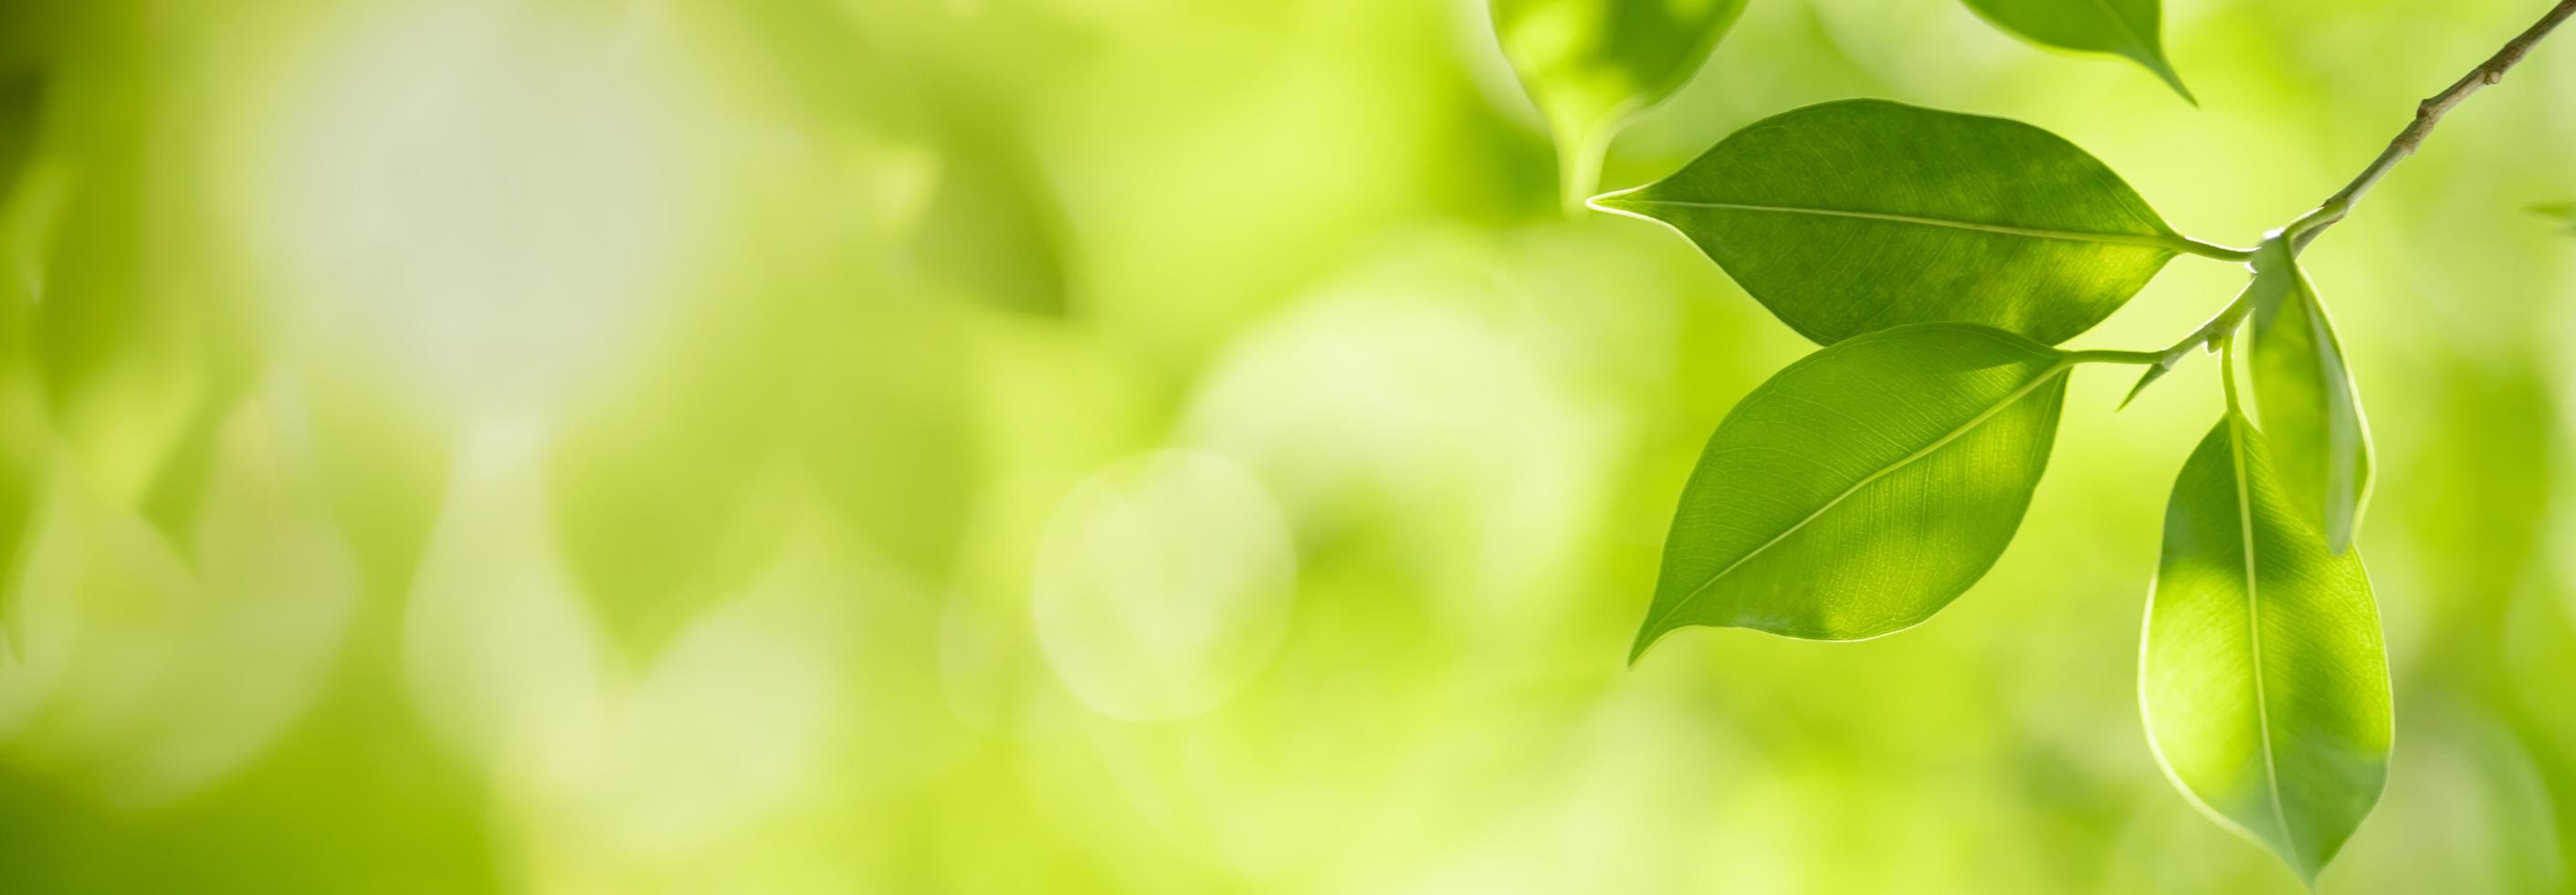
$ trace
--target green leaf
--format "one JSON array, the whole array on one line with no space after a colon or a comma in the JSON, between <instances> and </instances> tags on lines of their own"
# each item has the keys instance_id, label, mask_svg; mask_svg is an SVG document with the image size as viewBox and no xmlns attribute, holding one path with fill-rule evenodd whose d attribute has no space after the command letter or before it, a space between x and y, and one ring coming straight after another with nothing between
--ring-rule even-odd
<instances>
[{"instance_id":1,"label":"green leaf","mask_svg":"<svg viewBox=\"0 0 2576 895\"><path fill-rule=\"evenodd\" d=\"M2040 44L2076 51L2112 53L2131 59L2157 75L2188 102L2197 103L2166 58L2160 40L2160 0L1964 0L1971 9L2003 29Z\"/></svg>"},{"instance_id":2,"label":"green leaf","mask_svg":"<svg viewBox=\"0 0 2576 895\"><path fill-rule=\"evenodd\" d=\"M1786 324L1821 344L1905 323L1943 321L1985 324L2053 345L2096 325L2142 287L2185 244L2137 194L2099 161L2057 136L2022 123L1872 100L1846 100L1805 107L1746 126L1662 182L1594 198L1594 206L1664 223L1689 238Z\"/></svg>"},{"instance_id":3,"label":"green leaf","mask_svg":"<svg viewBox=\"0 0 2576 895\"><path fill-rule=\"evenodd\" d=\"M1668 98L1687 83L1743 9L1746 0L1493 0L1492 15L1501 46L1552 130L1558 149L1569 208L1595 189L1601 158L1614 135L1637 115Z\"/></svg>"},{"instance_id":4,"label":"green leaf","mask_svg":"<svg viewBox=\"0 0 2576 895\"><path fill-rule=\"evenodd\" d=\"M2259 430L2233 412L2208 435L2184 466L2173 491L2158 574L2147 606L2139 692L2151 747L2173 781L2217 824L2270 848L2310 885L2374 805L2383 786L2392 736L2391 698L2379 618L2359 554L2333 554L2316 530L2304 522L2275 481Z\"/></svg>"},{"instance_id":5,"label":"green leaf","mask_svg":"<svg viewBox=\"0 0 2576 895\"><path fill-rule=\"evenodd\" d=\"M1684 490L1670 532L1654 603L1636 640L1632 659L1668 631L1690 625L1733 626L1807 639L1852 640L1888 634L1922 622L1980 578L2010 542L2047 462L2064 394L2069 356L2017 336L1984 327L1936 322L1866 334L1819 351L1785 369L1745 398L1716 430Z\"/></svg>"},{"instance_id":6,"label":"green leaf","mask_svg":"<svg viewBox=\"0 0 2576 895\"><path fill-rule=\"evenodd\" d=\"M2280 477L2305 516L2323 532L2333 552L2347 551L2355 537L2369 491L2373 459L2368 430L2357 392L2326 310L2295 260L2288 239L2273 238L2259 248L2255 262L2255 306L2250 370L2259 416L2278 457Z\"/></svg>"}]
</instances>

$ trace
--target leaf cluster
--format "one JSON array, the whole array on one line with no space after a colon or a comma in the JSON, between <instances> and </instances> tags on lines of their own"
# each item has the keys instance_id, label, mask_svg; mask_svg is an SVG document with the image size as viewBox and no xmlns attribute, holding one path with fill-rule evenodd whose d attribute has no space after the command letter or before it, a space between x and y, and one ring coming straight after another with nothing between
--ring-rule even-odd
<instances>
[{"instance_id":1,"label":"leaf cluster","mask_svg":"<svg viewBox=\"0 0 2576 895\"><path fill-rule=\"evenodd\" d=\"M1857 98L1803 107L1742 127L1663 180L1590 198L1590 208L1655 222L1688 239L1783 323L1821 347L1754 389L1716 427L1679 497L1651 604L1629 653L1632 662L1673 631L1695 626L1740 627L1806 640L1862 640L1919 625L1971 588L2008 548L2047 467L2070 378L2085 364L2144 365L2139 391L2202 347L2222 355L2225 409L2173 483L2158 571L2146 607L2138 686L2151 748L2177 787L2217 823L2269 848L2309 885L2357 828L2383 788L2393 721L2378 609L2356 546L2374 465L2359 393L2326 304L2296 258L2307 236L2344 213L2350 194L2241 250L2182 235L2103 162L2062 138L2027 123ZM1738 5L1566 0L1496 0L1502 42L1570 152L1597 154L1607 131L1671 93L1736 14ZM2245 290L2192 336L2159 351L2061 349L2125 304L2175 256L2188 254L2244 264L2252 271ZM2160 44L2157 0L1965 0L2001 28L2051 47L2122 55L2190 98Z\"/></svg>"}]
</instances>

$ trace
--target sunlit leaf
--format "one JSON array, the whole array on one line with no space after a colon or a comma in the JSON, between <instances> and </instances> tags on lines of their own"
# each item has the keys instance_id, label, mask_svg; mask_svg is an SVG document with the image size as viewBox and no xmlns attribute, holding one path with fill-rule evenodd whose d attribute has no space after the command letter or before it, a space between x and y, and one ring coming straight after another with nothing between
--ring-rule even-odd
<instances>
[{"instance_id":1,"label":"sunlit leaf","mask_svg":"<svg viewBox=\"0 0 2576 895\"><path fill-rule=\"evenodd\" d=\"M2146 615L2139 690L2150 740L2161 765L2195 803L2221 825L2270 848L2309 882L2349 838L2382 792L2392 735L2392 711L2386 661L2376 606L2358 553L2334 554L2283 493L2267 458L2261 432L2232 413L2203 440L2177 479L2167 516L2163 552Z\"/></svg>"},{"instance_id":2,"label":"sunlit leaf","mask_svg":"<svg viewBox=\"0 0 2576 895\"><path fill-rule=\"evenodd\" d=\"M1491 11L1502 47L1551 128L1557 145L1569 204L1595 190L1601 157L1615 134L1638 114L1666 99L1688 82L1743 9L1746 0L1494 0Z\"/></svg>"},{"instance_id":3,"label":"sunlit leaf","mask_svg":"<svg viewBox=\"0 0 2576 895\"><path fill-rule=\"evenodd\" d=\"M1685 487L1668 540L1655 599L1634 648L1639 653L1672 629L1690 625L1735 626L1808 639L1852 640L1887 634L1920 623L1984 575L2010 542L2048 459L2071 362L2047 347L1987 327L1927 323L1864 335L1819 351L1787 368L1742 400L1714 434Z\"/></svg>"},{"instance_id":4,"label":"sunlit leaf","mask_svg":"<svg viewBox=\"0 0 2576 895\"><path fill-rule=\"evenodd\" d=\"M2366 419L2328 313L2293 256L2287 240L2275 239L2262 246L2255 261L2255 307L2250 372L2260 419L2271 444L2286 491L2338 553L2350 548L2370 489L2373 460Z\"/></svg>"},{"instance_id":5,"label":"sunlit leaf","mask_svg":"<svg viewBox=\"0 0 2576 895\"><path fill-rule=\"evenodd\" d=\"M1987 324L2052 345L2083 332L2117 309L2171 259L2182 240L2116 174L2077 147L2043 130L2013 121L1934 110L1877 100L1847 100L1805 107L1748 125L1663 181L1595 198L1594 205L1665 223L1693 241L1786 324L1821 344L1905 323L1946 321Z\"/></svg>"},{"instance_id":6,"label":"sunlit leaf","mask_svg":"<svg viewBox=\"0 0 2576 895\"><path fill-rule=\"evenodd\" d=\"M1999 27L2040 44L2076 51L2111 53L2131 59L2157 75L2186 100L2197 103L2166 58L2160 40L2160 0L1964 0L1969 7Z\"/></svg>"}]
</instances>

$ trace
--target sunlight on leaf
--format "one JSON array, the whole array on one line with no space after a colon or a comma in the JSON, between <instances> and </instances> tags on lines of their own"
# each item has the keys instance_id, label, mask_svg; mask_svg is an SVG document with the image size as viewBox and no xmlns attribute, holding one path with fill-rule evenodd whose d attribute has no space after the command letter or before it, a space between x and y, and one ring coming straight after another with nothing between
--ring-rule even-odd
<instances>
[{"instance_id":1,"label":"sunlight on leaf","mask_svg":"<svg viewBox=\"0 0 2576 895\"><path fill-rule=\"evenodd\" d=\"M2175 253L2182 241L2128 185L2093 157L2052 133L2018 122L1873 100L1846 100L1805 107L1748 125L1663 181L1595 198L1595 207L1663 223L1688 237L1785 323L1820 344L1905 323L1944 321L1985 324L2053 345L2091 328L2134 295Z\"/></svg>"},{"instance_id":2,"label":"sunlight on leaf","mask_svg":"<svg viewBox=\"0 0 2576 895\"><path fill-rule=\"evenodd\" d=\"M2292 255L2286 239L2268 241L2255 259L2255 305L2250 371L2260 417L2276 455L2286 490L2338 554L2348 549L2355 538L2370 489L2373 458L2368 429L2355 386L2326 309Z\"/></svg>"},{"instance_id":3,"label":"sunlight on leaf","mask_svg":"<svg viewBox=\"0 0 2576 895\"><path fill-rule=\"evenodd\" d=\"M2138 687L2151 747L2175 784L2220 825L2270 848L2310 885L2374 806L2384 784L2393 729L2389 679L2377 608L2358 553L2335 554L2290 504L2271 468L2260 431L2233 413L2204 439L2177 479L2166 520L2163 552L2146 614Z\"/></svg>"},{"instance_id":4,"label":"sunlight on leaf","mask_svg":"<svg viewBox=\"0 0 2576 895\"><path fill-rule=\"evenodd\" d=\"M2010 543L2049 457L2071 361L2047 347L1987 327L1925 323L1869 334L1819 351L1784 370L1741 402L1712 437L1685 487L1667 544L1654 603L1635 643L1632 659L1667 632L1688 625L1735 626L1806 639L1855 640L1901 631L1930 617L1980 578Z\"/></svg>"}]
</instances>

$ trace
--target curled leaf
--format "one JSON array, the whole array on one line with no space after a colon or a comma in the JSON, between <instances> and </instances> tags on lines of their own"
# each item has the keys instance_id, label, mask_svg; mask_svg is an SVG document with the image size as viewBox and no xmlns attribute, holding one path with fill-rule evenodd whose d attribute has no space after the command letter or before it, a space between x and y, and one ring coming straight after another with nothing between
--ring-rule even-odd
<instances>
[{"instance_id":1,"label":"curled leaf","mask_svg":"<svg viewBox=\"0 0 2576 895\"><path fill-rule=\"evenodd\" d=\"M2339 554L2351 547L2369 493L2373 459L2367 424L2354 383L2326 309L2294 257L2288 239L2267 240L2255 258L2255 304L2251 354L2251 379L2261 421L2275 451L2286 488L2306 517L2324 533L2331 549Z\"/></svg>"}]
</instances>

